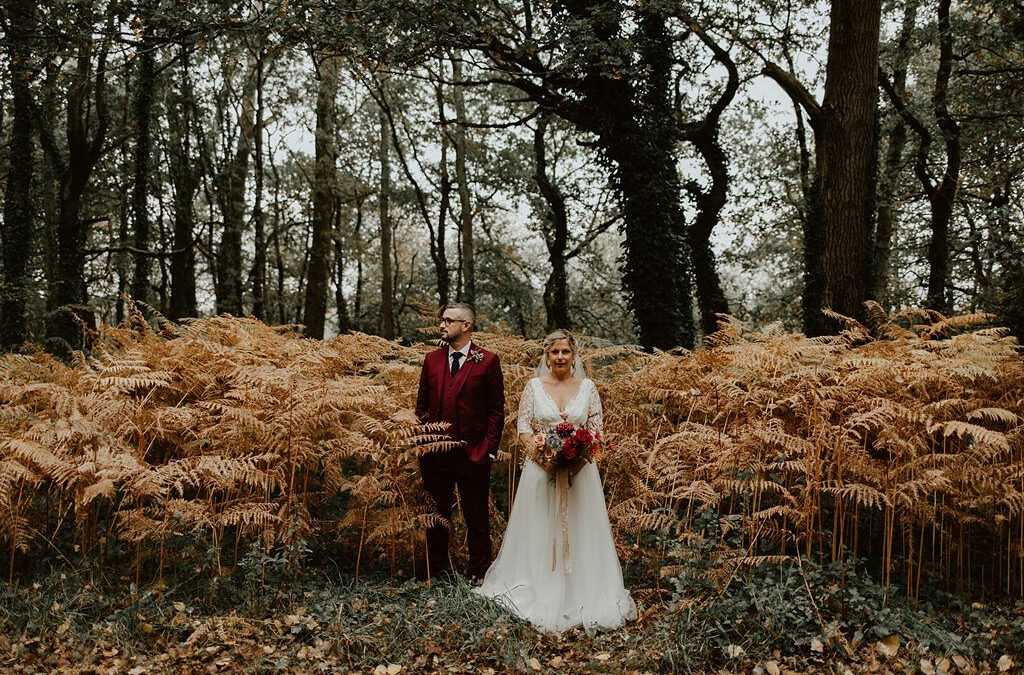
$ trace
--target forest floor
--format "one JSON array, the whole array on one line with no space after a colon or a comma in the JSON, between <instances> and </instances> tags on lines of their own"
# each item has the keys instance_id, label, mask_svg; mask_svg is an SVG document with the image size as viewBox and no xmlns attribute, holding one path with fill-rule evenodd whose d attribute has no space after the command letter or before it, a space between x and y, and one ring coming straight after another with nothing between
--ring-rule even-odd
<instances>
[{"instance_id":1,"label":"forest floor","mask_svg":"<svg viewBox=\"0 0 1024 675\"><path fill-rule=\"evenodd\" d=\"M763 617L738 599L762 582L736 586L736 593L721 595L700 621L693 605L668 599L666 592L635 590L640 617L620 630L591 635L576 629L559 635L539 633L493 603L475 596L466 582L426 583L316 571L272 585L252 574L208 585L203 594L194 595L199 583L139 591L128 579L97 579L93 569L50 573L27 585L6 587L0 594L0 672L19 673L319 673L503 673L507 672L622 673L684 672L789 675L796 673L926 673L1020 672L1016 655L996 653L1006 645L989 638L989 648L965 657L955 652L958 637L921 638L921 617L901 614L898 606L890 607L888 636L865 638L872 627L841 625L831 638L801 638L803 625L779 626L779 609L763 603ZM1021 629L1013 619L1020 611L1006 607L977 619L996 624L993 636ZM799 602L781 604L803 612ZM761 584L765 601L774 593ZM978 632L959 618L956 625Z\"/></svg>"}]
</instances>

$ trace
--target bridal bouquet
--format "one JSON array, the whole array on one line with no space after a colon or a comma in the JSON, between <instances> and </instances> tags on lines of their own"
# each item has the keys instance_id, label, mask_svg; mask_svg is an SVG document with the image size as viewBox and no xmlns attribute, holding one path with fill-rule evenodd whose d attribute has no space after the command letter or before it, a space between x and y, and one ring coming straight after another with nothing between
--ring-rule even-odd
<instances>
[{"instance_id":1,"label":"bridal bouquet","mask_svg":"<svg viewBox=\"0 0 1024 675\"><path fill-rule=\"evenodd\" d=\"M535 460L547 473L554 475L560 469L567 469L570 476L575 475L586 463L595 459L599 453L602 443L600 432L593 433L568 421L563 421L546 434L539 434L537 440L539 451Z\"/></svg>"}]
</instances>

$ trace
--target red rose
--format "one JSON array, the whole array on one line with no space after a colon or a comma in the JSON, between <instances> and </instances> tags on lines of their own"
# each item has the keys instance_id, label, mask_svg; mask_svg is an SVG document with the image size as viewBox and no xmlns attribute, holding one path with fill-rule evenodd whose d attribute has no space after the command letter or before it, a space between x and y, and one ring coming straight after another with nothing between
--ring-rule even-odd
<instances>
[{"instance_id":1,"label":"red rose","mask_svg":"<svg viewBox=\"0 0 1024 675\"><path fill-rule=\"evenodd\" d=\"M565 421L558 424L555 429L556 433L559 437L564 438L570 437L575 429L575 425L571 422Z\"/></svg>"},{"instance_id":2,"label":"red rose","mask_svg":"<svg viewBox=\"0 0 1024 675\"><path fill-rule=\"evenodd\" d=\"M584 429L579 429L575 435L575 441L579 444L585 446L590 445L593 441L593 436L588 430Z\"/></svg>"},{"instance_id":3,"label":"red rose","mask_svg":"<svg viewBox=\"0 0 1024 675\"><path fill-rule=\"evenodd\" d=\"M576 457L578 452L576 444L572 443L572 439L567 439L567 440L563 448L563 455L566 460L572 460Z\"/></svg>"}]
</instances>

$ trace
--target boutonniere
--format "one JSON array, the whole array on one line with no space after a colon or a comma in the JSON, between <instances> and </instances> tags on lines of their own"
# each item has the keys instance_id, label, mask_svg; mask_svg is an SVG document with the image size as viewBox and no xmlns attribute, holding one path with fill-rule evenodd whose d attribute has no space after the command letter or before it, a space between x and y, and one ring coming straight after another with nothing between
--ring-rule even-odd
<instances>
[{"instance_id":1,"label":"boutonniere","mask_svg":"<svg viewBox=\"0 0 1024 675\"><path fill-rule=\"evenodd\" d=\"M468 358L472 361L478 363L482 362L484 358L484 354L478 350L470 350Z\"/></svg>"}]
</instances>

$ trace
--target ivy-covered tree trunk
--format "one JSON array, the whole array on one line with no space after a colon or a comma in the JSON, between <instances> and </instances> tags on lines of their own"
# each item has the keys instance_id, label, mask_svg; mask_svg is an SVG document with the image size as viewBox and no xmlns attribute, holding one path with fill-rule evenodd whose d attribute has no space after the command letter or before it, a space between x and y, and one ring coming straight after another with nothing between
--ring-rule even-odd
<instances>
[{"instance_id":1,"label":"ivy-covered tree trunk","mask_svg":"<svg viewBox=\"0 0 1024 675\"><path fill-rule=\"evenodd\" d=\"M4 215L0 237L4 275L0 305L0 348L7 349L22 344L28 336L27 302L31 284L29 272L35 211L32 197L34 172L34 146L32 128L31 58L30 39L34 29L34 9L23 6L20 0L4 0L3 8L9 22L6 44L11 81L12 113L9 153L9 165L4 194Z\"/></svg>"},{"instance_id":2,"label":"ivy-covered tree trunk","mask_svg":"<svg viewBox=\"0 0 1024 675\"><path fill-rule=\"evenodd\" d=\"M666 25L667 17L658 7L638 9L635 47L640 62L645 65L645 74L634 81L600 65L599 55L615 51L622 36L622 17L603 2L585 1L564 2L567 13L575 20L589 22L595 52L579 87L582 97L578 104L565 104L560 112L570 121L597 135L597 144L612 164L615 185L621 194L625 240L623 282L638 329L640 343L647 348L669 349L678 346L693 347L695 337L689 255L680 195L681 187L676 165L676 146L679 136L671 100L673 54Z\"/></svg>"},{"instance_id":3,"label":"ivy-covered tree trunk","mask_svg":"<svg viewBox=\"0 0 1024 675\"><path fill-rule=\"evenodd\" d=\"M336 184L336 99L338 83L338 58L333 56L320 56L317 71L319 76L316 105L315 157L312 214L312 244L304 313L305 332L307 336L322 339L324 335L331 265L333 223L337 207Z\"/></svg>"},{"instance_id":4,"label":"ivy-covered tree trunk","mask_svg":"<svg viewBox=\"0 0 1024 675\"><path fill-rule=\"evenodd\" d=\"M848 316L863 316L863 302L870 298L871 251L875 190L875 167L877 155L877 132L876 128L878 52L881 9L880 0L834 0L832 4L824 97L816 124L816 179L807 234L804 311L804 328L808 335L822 335L833 328L820 310L827 308Z\"/></svg>"}]
</instances>

